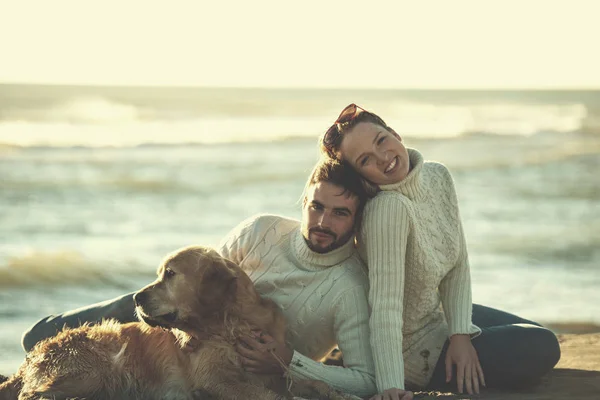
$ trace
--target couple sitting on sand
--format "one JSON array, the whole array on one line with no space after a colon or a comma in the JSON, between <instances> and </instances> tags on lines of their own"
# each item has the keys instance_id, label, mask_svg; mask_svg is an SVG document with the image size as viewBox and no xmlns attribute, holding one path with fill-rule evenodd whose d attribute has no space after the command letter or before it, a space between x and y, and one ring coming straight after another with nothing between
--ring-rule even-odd
<instances>
[{"instance_id":1,"label":"couple sitting on sand","mask_svg":"<svg viewBox=\"0 0 600 400\"><path fill-rule=\"evenodd\" d=\"M555 334L536 323L498 310L472 304L468 254L451 173L440 163L426 162L417 150L406 148L400 136L376 115L352 104L345 108L335 122L319 140L323 156L307 181L303 200L301 221L270 215L261 215L243 222L223 239L218 252L241 266L253 280L258 291L279 304L288 322L289 330L287 343L277 343L267 335L248 339L237 348L244 366L250 372L288 374L295 377L321 380L340 390L365 398L399 400L413 399L410 390L421 389L479 393L482 387L511 388L532 384L554 367L561 355ZM40 340L53 335L65 325L71 327L108 318L126 322L135 320L132 293L119 298L43 319L23 335L23 347L28 351ZM336 346L342 351L343 367L320 362ZM284 363L279 362L264 348L267 342Z\"/></svg>"}]
</instances>

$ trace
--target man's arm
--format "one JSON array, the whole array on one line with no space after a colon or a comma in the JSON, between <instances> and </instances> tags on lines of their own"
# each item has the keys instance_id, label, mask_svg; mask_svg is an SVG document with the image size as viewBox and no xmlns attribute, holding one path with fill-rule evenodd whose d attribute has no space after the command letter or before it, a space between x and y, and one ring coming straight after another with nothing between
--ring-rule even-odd
<instances>
[{"instance_id":1,"label":"man's arm","mask_svg":"<svg viewBox=\"0 0 600 400\"><path fill-rule=\"evenodd\" d=\"M254 216L242 222L232 229L221 241L217 249L217 250L221 256L230 260L239 265L253 248L257 237L257 227L261 222L261 216Z\"/></svg>"},{"instance_id":2,"label":"man's arm","mask_svg":"<svg viewBox=\"0 0 600 400\"><path fill-rule=\"evenodd\" d=\"M362 397L371 396L377 392L375 381L375 370L370 347L369 332L369 313L366 289L364 286L357 286L344 291L332 302L332 309L334 329L338 345L343 354L344 367L325 365L321 362L315 361L295 351L289 367L289 373L294 377L305 379L318 379L341 391Z\"/></svg>"},{"instance_id":3,"label":"man's arm","mask_svg":"<svg viewBox=\"0 0 600 400\"><path fill-rule=\"evenodd\" d=\"M25 332L22 337L22 347L27 352L31 350L39 341L54 336L65 327L72 328L78 327L85 323L98 323L105 319L115 319L122 323L132 322L137 320L135 314L135 305L133 299L133 292L120 297L80 308L56 315L51 315L40 320Z\"/></svg>"}]
</instances>

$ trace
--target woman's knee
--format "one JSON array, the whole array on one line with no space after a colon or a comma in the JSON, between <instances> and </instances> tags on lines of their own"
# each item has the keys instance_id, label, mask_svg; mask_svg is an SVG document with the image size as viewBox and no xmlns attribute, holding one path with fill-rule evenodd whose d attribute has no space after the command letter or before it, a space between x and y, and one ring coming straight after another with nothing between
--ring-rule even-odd
<instances>
[{"instance_id":1,"label":"woman's knee","mask_svg":"<svg viewBox=\"0 0 600 400\"><path fill-rule=\"evenodd\" d=\"M478 352L487 380L494 387L518 387L534 383L553 368L560 358L560 347L557 339L553 332L545 328L526 324L520 325L510 325L485 329L480 337L473 339L473 343Z\"/></svg>"},{"instance_id":2,"label":"woman's knee","mask_svg":"<svg viewBox=\"0 0 600 400\"><path fill-rule=\"evenodd\" d=\"M542 363L542 367L548 371L552 369L558 362L561 356L561 351L558 339L554 333L548 329L544 328L539 328L536 335L535 342L538 352L538 357Z\"/></svg>"},{"instance_id":3,"label":"woman's knee","mask_svg":"<svg viewBox=\"0 0 600 400\"><path fill-rule=\"evenodd\" d=\"M551 370L559 361L561 354L559 342L555 334L546 328L529 326L519 331L520 343L519 347L524 354L522 358L521 371L524 376L531 375L535 378L538 378Z\"/></svg>"}]
</instances>

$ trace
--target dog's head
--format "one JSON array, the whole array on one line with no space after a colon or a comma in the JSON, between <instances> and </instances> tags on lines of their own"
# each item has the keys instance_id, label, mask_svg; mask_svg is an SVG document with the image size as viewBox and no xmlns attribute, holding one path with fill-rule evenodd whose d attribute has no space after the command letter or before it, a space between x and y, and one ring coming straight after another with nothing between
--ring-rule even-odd
<instances>
[{"instance_id":1,"label":"dog's head","mask_svg":"<svg viewBox=\"0 0 600 400\"><path fill-rule=\"evenodd\" d=\"M235 300L238 276L244 274L236 264L220 256L215 250L200 246L191 246L179 250L167 256L158 269L158 276L155 281L138 291L134 296L138 317L149 325L170 328L186 329L192 324L197 324L205 318L224 312Z\"/></svg>"}]
</instances>

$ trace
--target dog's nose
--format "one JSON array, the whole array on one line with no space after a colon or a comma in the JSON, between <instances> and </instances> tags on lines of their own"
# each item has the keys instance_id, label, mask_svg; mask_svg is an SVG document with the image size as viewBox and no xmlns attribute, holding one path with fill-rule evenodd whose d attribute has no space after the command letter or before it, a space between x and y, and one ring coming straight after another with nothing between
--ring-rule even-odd
<instances>
[{"instance_id":1,"label":"dog's nose","mask_svg":"<svg viewBox=\"0 0 600 400\"><path fill-rule=\"evenodd\" d=\"M149 293L142 291L134 294L133 298L136 305L137 306L142 306L142 304L146 302L148 295L148 294Z\"/></svg>"}]
</instances>

